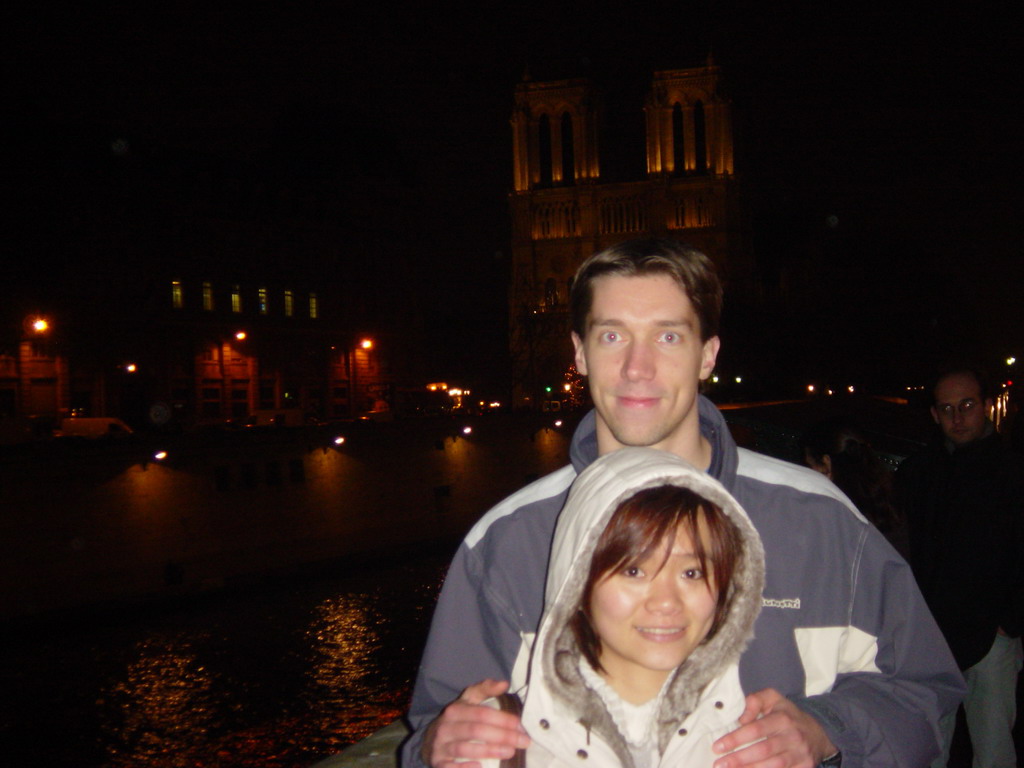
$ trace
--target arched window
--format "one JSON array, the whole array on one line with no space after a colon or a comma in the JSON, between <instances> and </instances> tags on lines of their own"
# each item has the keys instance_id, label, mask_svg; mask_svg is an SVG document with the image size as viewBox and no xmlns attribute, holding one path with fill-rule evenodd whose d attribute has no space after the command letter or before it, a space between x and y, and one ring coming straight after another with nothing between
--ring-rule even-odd
<instances>
[{"instance_id":1,"label":"arched window","mask_svg":"<svg viewBox=\"0 0 1024 768\"><path fill-rule=\"evenodd\" d=\"M685 158L684 119L681 105L676 101L672 111L672 133L673 163L674 175L683 175L685 172Z\"/></svg>"},{"instance_id":2,"label":"arched window","mask_svg":"<svg viewBox=\"0 0 1024 768\"><path fill-rule=\"evenodd\" d=\"M705 118L704 110L702 102L697 101L694 107L694 132L695 154L695 171L700 174L707 173L706 133Z\"/></svg>"},{"instance_id":3,"label":"arched window","mask_svg":"<svg viewBox=\"0 0 1024 768\"><path fill-rule=\"evenodd\" d=\"M575 178L575 170L573 128L572 118L569 113L565 112L562 117L561 124L562 171L562 179L563 183L569 185L574 184Z\"/></svg>"},{"instance_id":4,"label":"arched window","mask_svg":"<svg viewBox=\"0 0 1024 768\"><path fill-rule=\"evenodd\" d=\"M545 282L545 293L544 302L547 307L555 307L558 303L558 298L555 278L547 278Z\"/></svg>"},{"instance_id":5,"label":"arched window","mask_svg":"<svg viewBox=\"0 0 1024 768\"><path fill-rule=\"evenodd\" d=\"M540 174L540 186L550 186L552 183L552 149L550 123L549 117L545 114L540 117L538 124L538 143Z\"/></svg>"}]
</instances>

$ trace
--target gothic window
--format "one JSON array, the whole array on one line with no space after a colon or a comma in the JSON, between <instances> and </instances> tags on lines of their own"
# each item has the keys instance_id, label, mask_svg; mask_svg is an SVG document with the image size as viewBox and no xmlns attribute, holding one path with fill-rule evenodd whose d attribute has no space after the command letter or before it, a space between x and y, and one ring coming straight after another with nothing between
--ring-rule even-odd
<instances>
[{"instance_id":1,"label":"gothic window","mask_svg":"<svg viewBox=\"0 0 1024 768\"><path fill-rule=\"evenodd\" d=\"M551 236L551 210L549 205L540 205L535 210L534 237L539 238L547 238Z\"/></svg>"},{"instance_id":2,"label":"gothic window","mask_svg":"<svg viewBox=\"0 0 1024 768\"><path fill-rule=\"evenodd\" d=\"M183 288L182 283L176 280L172 282L171 290L172 294L172 307L175 309L182 309L184 305Z\"/></svg>"},{"instance_id":3,"label":"gothic window","mask_svg":"<svg viewBox=\"0 0 1024 768\"><path fill-rule=\"evenodd\" d=\"M699 174L703 174L707 172L706 134L706 129L704 108L702 102L697 101L694 107L694 127L695 161L695 172Z\"/></svg>"},{"instance_id":4,"label":"gothic window","mask_svg":"<svg viewBox=\"0 0 1024 768\"><path fill-rule=\"evenodd\" d=\"M266 315L269 313L268 290L265 286L258 289L258 310L260 315Z\"/></svg>"},{"instance_id":5,"label":"gothic window","mask_svg":"<svg viewBox=\"0 0 1024 768\"><path fill-rule=\"evenodd\" d=\"M620 233L645 230L647 226L647 212L639 198L613 198L602 201L600 215L601 233Z\"/></svg>"},{"instance_id":6,"label":"gothic window","mask_svg":"<svg viewBox=\"0 0 1024 768\"><path fill-rule=\"evenodd\" d=\"M309 315L311 319L316 319L319 317L318 302L318 298L316 293L311 292L309 295Z\"/></svg>"},{"instance_id":7,"label":"gothic window","mask_svg":"<svg viewBox=\"0 0 1024 768\"><path fill-rule=\"evenodd\" d=\"M683 175L685 172L685 161L684 118L681 105L677 102L674 106L672 112L672 137L673 171L674 175Z\"/></svg>"},{"instance_id":8,"label":"gothic window","mask_svg":"<svg viewBox=\"0 0 1024 768\"><path fill-rule=\"evenodd\" d=\"M208 282L203 282L202 287L202 306L205 311L212 311L214 308L213 292L212 283Z\"/></svg>"},{"instance_id":9,"label":"gothic window","mask_svg":"<svg viewBox=\"0 0 1024 768\"><path fill-rule=\"evenodd\" d=\"M549 117L545 114L540 117L538 124L538 143L540 178L540 186L550 186L552 182L552 149L550 123Z\"/></svg>"},{"instance_id":10,"label":"gothic window","mask_svg":"<svg viewBox=\"0 0 1024 768\"><path fill-rule=\"evenodd\" d=\"M231 299L231 307L233 313L242 313L242 302L240 285L236 284L232 286Z\"/></svg>"},{"instance_id":11,"label":"gothic window","mask_svg":"<svg viewBox=\"0 0 1024 768\"><path fill-rule=\"evenodd\" d=\"M285 316L289 317L293 316L294 310L294 295L292 290L286 289L284 292L284 312Z\"/></svg>"},{"instance_id":12,"label":"gothic window","mask_svg":"<svg viewBox=\"0 0 1024 768\"><path fill-rule=\"evenodd\" d=\"M563 183L569 185L573 184L575 180L575 170L573 128L572 118L569 113L565 112L562 117L561 123L562 179Z\"/></svg>"},{"instance_id":13,"label":"gothic window","mask_svg":"<svg viewBox=\"0 0 1024 768\"><path fill-rule=\"evenodd\" d=\"M544 297L544 303L548 308L557 306L558 300L556 282L554 278L547 278L545 282Z\"/></svg>"},{"instance_id":14,"label":"gothic window","mask_svg":"<svg viewBox=\"0 0 1024 768\"><path fill-rule=\"evenodd\" d=\"M673 208L672 228L686 228L686 209L685 200L682 198L677 198Z\"/></svg>"}]
</instances>

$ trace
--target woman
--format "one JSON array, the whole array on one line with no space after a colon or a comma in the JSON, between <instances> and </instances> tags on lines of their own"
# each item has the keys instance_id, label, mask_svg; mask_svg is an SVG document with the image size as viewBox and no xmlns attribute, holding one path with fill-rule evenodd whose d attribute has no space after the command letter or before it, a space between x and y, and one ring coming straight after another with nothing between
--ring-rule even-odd
<instances>
[{"instance_id":1,"label":"woman","mask_svg":"<svg viewBox=\"0 0 1024 768\"><path fill-rule=\"evenodd\" d=\"M736 666L760 608L763 583L763 551L757 533L739 505L717 481L671 454L645 448L626 448L602 457L577 478L556 528L547 579L545 612L532 653L528 688L523 693L522 721L532 740L525 759L529 767L579 765L645 768L659 766L710 766L716 757L710 749L714 740L734 729L745 704Z\"/></svg>"},{"instance_id":2,"label":"woman","mask_svg":"<svg viewBox=\"0 0 1024 768\"><path fill-rule=\"evenodd\" d=\"M906 558L908 553L908 545L906 525L893 500L892 473L886 468L865 437L859 430L842 421L824 421L813 425L804 435L803 443L805 463L809 467L823 474L848 496L861 513L884 535L898 552Z\"/></svg>"}]
</instances>

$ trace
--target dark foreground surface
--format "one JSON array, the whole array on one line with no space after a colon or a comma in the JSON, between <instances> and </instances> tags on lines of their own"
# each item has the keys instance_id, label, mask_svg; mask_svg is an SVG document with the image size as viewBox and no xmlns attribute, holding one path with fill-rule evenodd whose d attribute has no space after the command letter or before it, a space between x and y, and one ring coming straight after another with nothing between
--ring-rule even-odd
<instances>
[{"instance_id":1,"label":"dark foreground surface","mask_svg":"<svg viewBox=\"0 0 1024 768\"><path fill-rule=\"evenodd\" d=\"M412 561L361 563L357 568L326 570L312 576L228 591L212 596L118 612L107 610L39 623L6 625L0 643L0 765L8 766L213 767L301 768L352 743L395 719L406 706L430 616L451 550L438 548Z\"/></svg>"}]
</instances>

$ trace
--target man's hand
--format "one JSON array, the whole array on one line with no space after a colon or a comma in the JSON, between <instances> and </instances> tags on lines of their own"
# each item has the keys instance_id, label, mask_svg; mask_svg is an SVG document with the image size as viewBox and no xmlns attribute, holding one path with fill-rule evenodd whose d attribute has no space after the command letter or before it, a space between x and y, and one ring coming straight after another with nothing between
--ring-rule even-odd
<instances>
[{"instance_id":1,"label":"man's hand","mask_svg":"<svg viewBox=\"0 0 1024 768\"><path fill-rule=\"evenodd\" d=\"M449 704L439 716L427 727L421 748L422 760L433 768L481 768L479 760L490 758L503 759L512 758L517 748L527 748L529 739L517 716L488 706L479 706L485 699L497 696L508 690L509 682L487 679L465 689L458 699Z\"/></svg>"},{"instance_id":2,"label":"man's hand","mask_svg":"<svg viewBox=\"0 0 1024 768\"><path fill-rule=\"evenodd\" d=\"M816 719L804 712L774 689L765 689L747 696L745 709L739 720L740 727L716 741L713 747L716 753L735 751L715 761L714 768L739 768L743 766L756 766L760 768L813 768L838 751Z\"/></svg>"}]
</instances>

